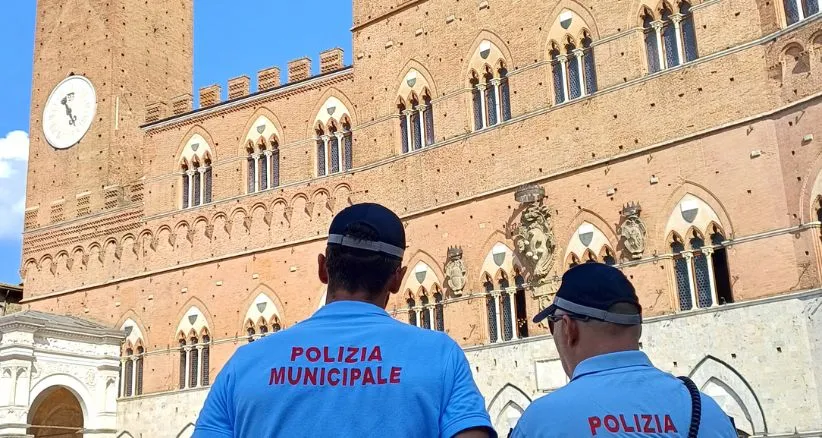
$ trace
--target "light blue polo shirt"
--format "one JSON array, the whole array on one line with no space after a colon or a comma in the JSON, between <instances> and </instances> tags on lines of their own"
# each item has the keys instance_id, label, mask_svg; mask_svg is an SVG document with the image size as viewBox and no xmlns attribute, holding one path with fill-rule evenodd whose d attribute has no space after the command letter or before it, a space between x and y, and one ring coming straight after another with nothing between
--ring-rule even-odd
<instances>
[{"instance_id":1,"label":"light blue polo shirt","mask_svg":"<svg viewBox=\"0 0 822 438\"><path fill-rule=\"evenodd\" d=\"M271 437L442 437L449 438L466 429L477 427L492 427L481 395L474 381L465 354L452 339L443 333L417 328L393 319L386 311L372 304L350 301L332 302L318 310L311 318L288 329L268 336L238 349L216 378L196 424L195 438L218 437L266 438Z\"/></svg>"},{"instance_id":2,"label":"light blue polo shirt","mask_svg":"<svg viewBox=\"0 0 822 438\"><path fill-rule=\"evenodd\" d=\"M512 437L516 438L645 437L687 437L691 418L691 395L679 379L654 367L646 355L639 351L626 351L597 356L583 361L576 367L572 380L564 387L535 401L528 407L515 428ZM736 433L728 417L711 397L702 394L702 409L701 424L698 436L702 438L737 438Z\"/></svg>"}]
</instances>

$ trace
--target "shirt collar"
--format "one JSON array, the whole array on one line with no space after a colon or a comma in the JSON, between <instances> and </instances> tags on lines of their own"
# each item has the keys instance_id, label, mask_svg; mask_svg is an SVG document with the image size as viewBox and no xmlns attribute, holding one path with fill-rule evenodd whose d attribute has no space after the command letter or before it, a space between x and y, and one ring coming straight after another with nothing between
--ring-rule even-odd
<instances>
[{"instance_id":1,"label":"shirt collar","mask_svg":"<svg viewBox=\"0 0 822 438\"><path fill-rule=\"evenodd\" d=\"M337 301L327 304L314 313L314 317L335 316L344 316L349 315L354 316L365 315L390 316L385 310L373 304L359 301L346 301Z\"/></svg>"},{"instance_id":2,"label":"shirt collar","mask_svg":"<svg viewBox=\"0 0 822 438\"><path fill-rule=\"evenodd\" d=\"M625 351L604 354L592 357L579 363L574 371L572 381L584 375L615 369L628 367L641 366L653 367L652 363L645 353L637 350Z\"/></svg>"}]
</instances>

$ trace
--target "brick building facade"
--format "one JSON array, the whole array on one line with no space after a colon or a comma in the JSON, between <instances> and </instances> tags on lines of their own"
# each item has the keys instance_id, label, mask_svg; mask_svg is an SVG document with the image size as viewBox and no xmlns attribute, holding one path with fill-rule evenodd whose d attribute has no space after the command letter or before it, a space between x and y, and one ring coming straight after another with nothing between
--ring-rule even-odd
<instances>
[{"instance_id":1,"label":"brick building facade","mask_svg":"<svg viewBox=\"0 0 822 438\"><path fill-rule=\"evenodd\" d=\"M114 0L107 2L40 0L38 8L31 120L31 140L22 272L25 284L24 309L82 317L124 332L117 426L125 436L174 436L188 432L210 381L237 347L309 317L325 300L314 266L332 215L353 202L378 201L398 212L407 225L409 278L387 308L397 318L427 328L445 331L466 348L496 425L503 429L535 397L565 383L546 330L529 319L550 300L558 276L575 263L615 263L635 282L650 322L643 345L662 368L693 376L719 399L746 433L758 436L797 432L817 437L822 429L822 340L817 309L822 301L822 242L820 236L822 149L814 137L822 120L822 37L817 0L570 1L354 0L353 66L345 66L339 48L321 53L318 76L307 58L288 63L284 80L278 67L258 72L254 91L247 75L199 90L199 108L192 100L192 11L190 2ZM69 75L84 75L95 86L96 118L78 144L58 151L46 141L41 120L50 90ZM153 429L138 413L162 415L168 405L177 406L173 435ZM81 36L69 40L60 36L69 30ZM806 405L806 416L791 410ZM785 363L803 364L785 372Z\"/></svg>"}]
</instances>

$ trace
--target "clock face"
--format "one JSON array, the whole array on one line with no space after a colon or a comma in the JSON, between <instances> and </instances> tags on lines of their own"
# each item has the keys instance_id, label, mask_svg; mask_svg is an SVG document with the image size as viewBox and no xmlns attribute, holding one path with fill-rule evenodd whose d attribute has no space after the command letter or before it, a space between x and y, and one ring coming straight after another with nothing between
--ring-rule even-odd
<instances>
[{"instance_id":1,"label":"clock face","mask_svg":"<svg viewBox=\"0 0 822 438\"><path fill-rule=\"evenodd\" d=\"M95 115L96 107L96 92L91 82L83 76L70 76L59 83L51 93L46 103L43 116L43 128L46 139L50 145L56 149L66 149L79 142L89 129Z\"/></svg>"}]
</instances>

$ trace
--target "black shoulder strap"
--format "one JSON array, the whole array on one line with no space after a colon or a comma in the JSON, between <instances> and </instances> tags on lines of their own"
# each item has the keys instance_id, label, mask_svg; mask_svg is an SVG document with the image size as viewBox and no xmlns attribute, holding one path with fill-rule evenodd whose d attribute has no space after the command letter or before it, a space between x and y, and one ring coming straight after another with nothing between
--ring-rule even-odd
<instances>
[{"instance_id":1,"label":"black shoulder strap","mask_svg":"<svg viewBox=\"0 0 822 438\"><path fill-rule=\"evenodd\" d=\"M692 411L691 422L689 427L688 438L697 438L701 420L701 395L695 383L687 377L681 376L679 379L684 383L690 394L692 406Z\"/></svg>"}]
</instances>

